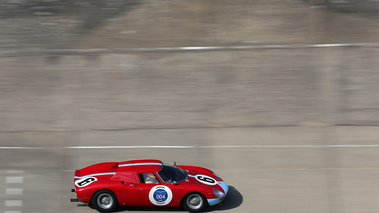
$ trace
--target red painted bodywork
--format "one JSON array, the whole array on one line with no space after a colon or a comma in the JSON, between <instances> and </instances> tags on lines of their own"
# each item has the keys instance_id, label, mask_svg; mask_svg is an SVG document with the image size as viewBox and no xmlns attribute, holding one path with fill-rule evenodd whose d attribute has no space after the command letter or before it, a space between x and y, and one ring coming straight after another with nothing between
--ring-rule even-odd
<instances>
[{"instance_id":1,"label":"red painted bodywork","mask_svg":"<svg viewBox=\"0 0 379 213\"><path fill-rule=\"evenodd\" d=\"M164 206L179 207L183 198L188 194L194 192L201 193L207 199L214 199L219 198L214 195L213 189L216 189L226 194L228 189L224 190L219 184L213 185L207 185L200 182L194 177L197 175L205 175L211 177L217 181L223 181L222 179L214 175L213 171L201 167L178 165L175 166L186 170L188 174L188 178L184 181L174 184L168 184L164 183L157 173L162 167L162 162L158 160L134 160L136 161L113 162L109 162L92 165L76 171L74 181L80 180L84 180L89 177L94 177L98 180L86 186L82 187L75 186L77 197L81 202L90 203L92 197L97 191L105 189L113 191L117 197L120 206L155 206L149 199L149 193L152 188L157 185L163 185L171 189L172 193L172 201ZM154 173L159 180L161 184L149 184L141 183L139 178L138 173Z\"/></svg>"}]
</instances>

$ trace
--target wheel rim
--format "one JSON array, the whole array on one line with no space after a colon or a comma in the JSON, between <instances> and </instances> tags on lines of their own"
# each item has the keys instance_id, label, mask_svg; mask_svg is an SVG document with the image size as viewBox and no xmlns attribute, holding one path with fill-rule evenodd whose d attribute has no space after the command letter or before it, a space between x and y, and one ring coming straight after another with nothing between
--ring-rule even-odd
<instances>
[{"instance_id":1,"label":"wheel rim","mask_svg":"<svg viewBox=\"0 0 379 213\"><path fill-rule=\"evenodd\" d=\"M100 208L104 209L108 209L112 207L114 201L113 200L112 196L106 193L102 193L104 194L100 194L97 199L97 203Z\"/></svg>"},{"instance_id":2,"label":"wheel rim","mask_svg":"<svg viewBox=\"0 0 379 213\"><path fill-rule=\"evenodd\" d=\"M187 203L188 207L190 207L192 209L197 209L201 208L201 207L203 204L203 200L201 196L197 194L194 194L190 195L187 199Z\"/></svg>"}]
</instances>

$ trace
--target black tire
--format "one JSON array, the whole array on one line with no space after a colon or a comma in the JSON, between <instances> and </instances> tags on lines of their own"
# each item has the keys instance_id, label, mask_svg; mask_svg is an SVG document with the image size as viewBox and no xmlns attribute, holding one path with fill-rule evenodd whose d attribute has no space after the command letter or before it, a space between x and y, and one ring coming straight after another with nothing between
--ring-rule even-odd
<instances>
[{"instance_id":1,"label":"black tire","mask_svg":"<svg viewBox=\"0 0 379 213\"><path fill-rule=\"evenodd\" d=\"M186 195L182 202L183 208L188 211L191 212L199 212L203 210L207 205L205 197L202 194L198 193L193 193Z\"/></svg>"},{"instance_id":2,"label":"black tire","mask_svg":"<svg viewBox=\"0 0 379 213\"><path fill-rule=\"evenodd\" d=\"M118 201L115 195L112 191L108 190L102 190L97 192L96 192L92 198L91 202L91 206L100 212L111 212L115 210L118 205Z\"/></svg>"}]
</instances>

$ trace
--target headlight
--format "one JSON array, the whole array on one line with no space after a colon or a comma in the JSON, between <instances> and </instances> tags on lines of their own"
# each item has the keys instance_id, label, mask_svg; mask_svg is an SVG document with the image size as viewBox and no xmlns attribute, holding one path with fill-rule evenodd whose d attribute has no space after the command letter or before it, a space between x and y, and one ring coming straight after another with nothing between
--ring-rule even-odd
<instances>
[{"instance_id":1,"label":"headlight","mask_svg":"<svg viewBox=\"0 0 379 213\"><path fill-rule=\"evenodd\" d=\"M220 198L224 196L225 194L222 192L216 189L213 189L214 195Z\"/></svg>"}]
</instances>

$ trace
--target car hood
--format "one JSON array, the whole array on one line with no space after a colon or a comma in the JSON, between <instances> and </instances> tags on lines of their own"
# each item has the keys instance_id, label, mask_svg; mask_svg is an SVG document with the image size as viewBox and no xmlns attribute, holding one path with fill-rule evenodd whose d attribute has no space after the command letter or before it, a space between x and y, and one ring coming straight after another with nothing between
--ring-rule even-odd
<instances>
[{"instance_id":1,"label":"car hood","mask_svg":"<svg viewBox=\"0 0 379 213\"><path fill-rule=\"evenodd\" d=\"M188 178L185 182L189 183L188 184L200 186L215 188L219 190L224 192L226 194L228 190L228 185L219 177L213 172L210 170L205 168L193 166L176 166L185 170L186 170L187 174L188 174Z\"/></svg>"}]
</instances>

